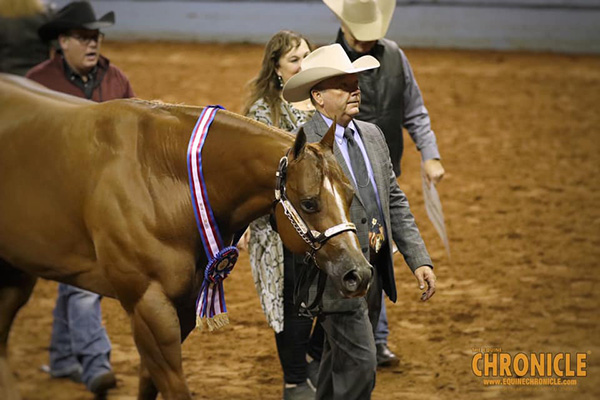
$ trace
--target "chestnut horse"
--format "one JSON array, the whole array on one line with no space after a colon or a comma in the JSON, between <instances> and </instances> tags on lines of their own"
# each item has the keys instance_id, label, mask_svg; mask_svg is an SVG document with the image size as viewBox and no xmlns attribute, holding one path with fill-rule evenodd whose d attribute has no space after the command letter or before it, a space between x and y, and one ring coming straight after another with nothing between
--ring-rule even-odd
<instances>
[{"instance_id":1,"label":"chestnut horse","mask_svg":"<svg viewBox=\"0 0 600 400\"><path fill-rule=\"evenodd\" d=\"M127 99L96 103L50 91L23 78L0 75L0 399L19 398L7 361L7 341L11 324L19 308L27 302L37 277L60 281L117 299L130 317L133 334L141 359L139 399L155 399L159 391L165 399L191 399L182 368L181 343L195 326L195 303L207 261L196 224L190 194L186 156L188 142L202 108ZM333 130L319 144L307 144L302 130L295 136L226 111L218 111L203 148L203 171L213 212L225 243L231 242L234 233L259 216L271 213L275 198L275 177L281 157L290 152L285 180L276 180L286 187L287 213L279 205L275 212L278 229L285 245L296 253L310 250L309 242L323 232L328 240L313 247L315 260L346 297L365 295L373 271L363 256L355 233L345 228L341 233L329 228L348 225L352 189L332 154ZM298 219L310 229L299 234ZM296 214L290 218L290 206Z\"/></svg>"}]
</instances>

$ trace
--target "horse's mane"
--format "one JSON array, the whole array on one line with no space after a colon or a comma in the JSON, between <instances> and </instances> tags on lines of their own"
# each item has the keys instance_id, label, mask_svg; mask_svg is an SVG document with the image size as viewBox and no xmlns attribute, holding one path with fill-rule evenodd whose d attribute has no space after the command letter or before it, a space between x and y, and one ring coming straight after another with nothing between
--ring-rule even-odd
<instances>
[{"instance_id":1,"label":"horse's mane","mask_svg":"<svg viewBox=\"0 0 600 400\"><path fill-rule=\"evenodd\" d=\"M7 84L28 92L35 96L40 96L46 98L55 99L69 104L78 105L94 105L99 104L89 100L66 94L49 89L38 83L25 78L8 74L0 74L1 81ZM147 100L136 98L130 99L119 99L113 100L124 104L123 102L133 105L154 113L159 111L176 116L179 115L185 115L191 118L198 118L204 107L185 104L183 103L167 103L157 99L151 100ZM228 110L222 110L218 113L225 116L235 124L236 122L245 124L263 131L269 131L275 135L282 135L292 136L292 134L277 128L269 126L257 121ZM111 101L100 104L112 103Z\"/></svg>"},{"instance_id":2,"label":"horse's mane","mask_svg":"<svg viewBox=\"0 0 600 400\"><path fill-rule=\"evenodd\" d=\"M97 104L89 100L66 94L49 89L44 86L33 81L25 78L8 74L0 74L0 78L6 83L20 87L41 96L58 99L73 104ZM187 115L196 119L205 107L201 106L190 105L183 103L167 103L157 99L151 100L147 100L136 98L130 99L118 99L118 101L125 101L144 108L152 110L160 110L174 114ZM263 130L268 130L289 135L291 134L275 127L268 126L263 123L228 110L222 110L218 113L226 115L235 120L246 123Z\"/></svg>"},{"instance_id":3,"label":"horse's mane","mask_svg":"<svg viewBox=\"0 0 600 400\"><path fill-rule=\"evenodd\" d=\"M153 109L159 109L177 114L185 114L197 118L204 108L206 106L200 106L190 105L183 103L167 103L158 99L152 100L133 99L134 102L140 105L149 107ZM291 133L282 130L265 124L237 113L224 109L219 111L219 113L230 117L237 121L242 121L253 126L264 130L265 129L275 132L291 135Z\"/></svg>"},{"instance_id":4,"label":"horse's mane","mask_svg":"<svg viewBox=\"0 0 600 400\"><path fill-rule=\"evenodd\" d=\"M130 100L134 101L133 102L143 106L148 106L152 108L159 108L171 111L175 110L175 111L183 109L191 109L200 111L201 107L186 104L182 103L166 103L159 99L147 100L138 98L134 98Z\"/></svg>"},{"instance_id":5,"label":"horse's mane","mask_svg":"<svg viewBox=\"0 0 600 400\"><path fill-rule=\"evenodd\" d=\"M283 130L275 127L267 125L254 119L249 118L244 116L240 114L230 113L233 115L239 118L249 122L251 125L265 129L265 128L270 130L273 131L282 132L289 135L292 135L292 133Z\"/></svg>"}]
</instances>

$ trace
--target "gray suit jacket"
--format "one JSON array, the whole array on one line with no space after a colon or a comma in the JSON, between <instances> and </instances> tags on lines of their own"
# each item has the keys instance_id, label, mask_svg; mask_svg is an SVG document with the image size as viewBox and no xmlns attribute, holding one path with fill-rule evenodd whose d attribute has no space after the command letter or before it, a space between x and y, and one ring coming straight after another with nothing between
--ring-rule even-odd
<instances>
[{"instance_id":1,"label":"gray suit jacket","mask_svg":"<svg viewBox=\"0 0 600 400\"><path fill-rule=\"evenodd\" d=\"M354 120L362 139L373 170L373 174L378 191L386 225L386 237L393 239L408 265L412 271L423 265L433 265L409 207L408 200L397 183L385 138L382 132L376 125L358 120ZM355 195L350 208L350 215L352 222L356 225L359 242L364 254L368 259L369 254L367 214L359 195L358 190L355 186ZM381 278L383 290L394 303L397 297L392 257L392 250L391 245L385 248L388 252L387 257L382 257L385 261L376 267ZM308 142L319 142L329 128L319 112L315 112L313 118L303 126ZM340 295L334 290L332 285L328 283L323 299L324 312L342 311L353 307L351 299L340 302ZM343 171L350 181L354 185L349 169L336 142L334 142L334 154Z\"/></svg>"}]
</instances>

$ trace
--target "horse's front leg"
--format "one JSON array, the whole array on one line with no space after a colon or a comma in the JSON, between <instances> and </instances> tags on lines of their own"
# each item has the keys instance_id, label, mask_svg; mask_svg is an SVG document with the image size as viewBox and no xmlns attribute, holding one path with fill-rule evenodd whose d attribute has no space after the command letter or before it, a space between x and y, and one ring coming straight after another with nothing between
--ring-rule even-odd
<instances>
[{"instance_id":1,"label":"horse's front leg","mask_svg":"<svg viewBox=\"0 0 600 400\"><path fill-rule=\"evenodd\" d=\"M151 396L156 393L151 384L153 382L165 400L190 400L191 396L184 377L182 368L180 324L176 309L171 301L165 294L160 284L153 282L133 307L131 313L132 328L136 345L140 354L141 361L149 373L151 380L142 372L140 387L140 399L153 398L144 396Z\"/></svg>"},{"instance_id":2,"label":"horse's front leg","mask_svg":"<svg viewBox=\"0 0 600 400\"><path fill-rule=\"evenodd\" d=\"M0 260L0 399L7 400L14 400L21 399L17 388L17 384L9 367L8 358L8 339L11 327L18 311L28 300L31 294L36 281L36 278L26 273L16 269L1 259Z\"/></svg>"},{"instance_id":3,"label":"horse's front leg","mask_svg":"<svg viewBox=\"0 0 600 400\"><path fill-rule=\"evenodd\" d=\"M155 400L158 394L158 391L152 380L152 378L148 369L142 361L140 367L138 400ZM195 326L195 309L192 303L192 307L178 307L178 315L180 323L181 344L183 342Z\"/></svg>"}]
</instances>

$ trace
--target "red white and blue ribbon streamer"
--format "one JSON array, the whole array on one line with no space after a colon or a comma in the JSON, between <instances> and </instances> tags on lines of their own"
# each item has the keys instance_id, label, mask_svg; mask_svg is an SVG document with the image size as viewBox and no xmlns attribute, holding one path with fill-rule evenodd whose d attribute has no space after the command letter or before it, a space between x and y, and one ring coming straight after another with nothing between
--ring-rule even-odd
<instances>
[{"instance_id":1,"label":"red white and blue ribbon streamer","mask_svg":"<svg viewBox=\"0 0 600 400\"><path fill-rule=\"evenodd\" d=\"M238 249L234 246L224 247L215 218L210 207L207 190L202 171L202 149L210 127L218 110L224 108L220 106L209 106L204 109L200 116L192 133L188 148L187 160L192 202L197 224L208 260L208 264L205 270L203 283L196 304L196 324L198 328L202 328L203 319L205 319L210 331L219 328L229 323L224 295L223 281L229 274L233 268L238 257Z\"/></svg>"}]
</instances>

